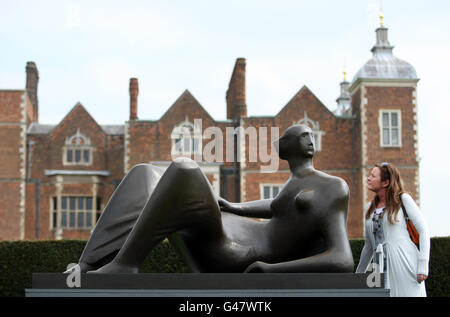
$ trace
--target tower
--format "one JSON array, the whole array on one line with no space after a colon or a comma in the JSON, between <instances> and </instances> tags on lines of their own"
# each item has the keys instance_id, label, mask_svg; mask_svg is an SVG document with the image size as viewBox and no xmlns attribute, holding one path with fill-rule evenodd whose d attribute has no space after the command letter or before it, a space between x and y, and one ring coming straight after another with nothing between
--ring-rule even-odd
<instances>
[{"instance_id":1,"label":"tower","mask_svg":"<svg viewBox=\"0 0 450 317\"><path fill-rule=\"evenodd\" d=\"M347 81L346 74L347 74L345 69L343 72L343 80L340 84L340 96L336 99L337 104L337 108L335 112L336 115L344 116L345 115L350 115L351 113L351 97L348 91L350 83Z\"/></svg>"},{"instance_id":2,"label":"tower","mask_svg":"<svg viewBox=\"0 0 450 317\"><path fill-rule=\"evenodd\" d=\"M368 174L375 163L390 162L399 168L406 188L418 202L419 198L419 167L416 90L419 79L412 65L394 56L393 48L388 39L388 30L383 23L383 15L380 15L380 25L376 30L376 42L371 51L373 55L359 70L354 77L348 91L351 96L351 113L356 116L355 133L358 137L354 144L359 150L360 164L362 196L362 207L371 199L372 195L367 189L366 180Z\"/></svg>"}]
</instances>

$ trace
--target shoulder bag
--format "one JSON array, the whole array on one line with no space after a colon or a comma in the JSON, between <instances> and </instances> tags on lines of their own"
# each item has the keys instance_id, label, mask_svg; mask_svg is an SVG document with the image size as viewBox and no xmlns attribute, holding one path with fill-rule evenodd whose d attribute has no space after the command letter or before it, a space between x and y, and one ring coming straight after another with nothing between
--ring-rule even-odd
<instances>
[{"instance_id":1,"label":"shoulder bag","mask_svg":"<svg viewBox=\"0 0 450 317\"><path fill-rule=\"evenodd\" d=\"M408 232L411 239L414 244L416 244L416 246L419 246L419 235L414 225L410 219L406 211L406 209L402 202L401 206L404 213Z\"/></svg>"}]
</instances>

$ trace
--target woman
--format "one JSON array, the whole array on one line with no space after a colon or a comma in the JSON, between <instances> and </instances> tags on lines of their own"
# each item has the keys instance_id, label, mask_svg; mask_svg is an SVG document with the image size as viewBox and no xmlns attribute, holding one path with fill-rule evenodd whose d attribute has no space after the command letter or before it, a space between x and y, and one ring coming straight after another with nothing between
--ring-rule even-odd
<instances>
[{"instance_id":1,"label":"woman","mask_svg":"<svg viewBox=\"0 0 450 317\"><path fill-rule=\"evenodd\" d=\"M387 162L375 165L367 179L368 189L374 192L375 196L367 206L365 212L365 244L361 254L360 261L355 273L365 273L372 259L374 263L384 268L386 275L386 287L390 289L390 295L405 297L426 296L425 281L428 276L428 269L430 242L427 225L418 207L410 195L403 190L402 183L399 171L394 165ZM402 204L420 236L420 251L410 238L407 229ZM378 258L381 253L382 259Z\"/></svg>"},{"instance_id":2,"label":"woman","mask_svg":"<svg viewBox=\"0 0 450 317\"><path fill-rule=\"evenodd\" d=\"M346 231L348 199L348 187L342 179L315 170L313 164L314 149L313 134L309 127L302 125L289 127L278 141L279 157L288 161L291 172L291 177L276 198L242 203L231 203L216 196L203 173L195 162L186 158L176 159L164 173L155 170L148 164L138 165L129 172L108 203L79 261L81 271L92 271L96 273L137 273L140 265L155 246L167 237L180 253L194 272L353 272L353 259ZM267 222L256 221L249 217L270 218Z\"/></svg>"}]
</instances>

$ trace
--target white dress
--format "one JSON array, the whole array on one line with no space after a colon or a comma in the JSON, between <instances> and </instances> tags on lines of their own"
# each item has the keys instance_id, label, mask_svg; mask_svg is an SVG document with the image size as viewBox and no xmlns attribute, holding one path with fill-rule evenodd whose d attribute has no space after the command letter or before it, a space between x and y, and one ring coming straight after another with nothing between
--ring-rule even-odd
<instances>
[{"instance_id":1,"label":"white dress","mask_svg":"<svg viewBox=\"0 0 450 317\"><path fill-rule=\"evenodd\" d=\"M428 267L430 248L430 240L428 227L417 205L409 194L402 194L401 198L410 219L413 223L420 236L420 252L411 240L407 230L405 218L401 208L398 213L398 222L394 221L394 225L389 222L387 212L383 215L383 227L387 261L387 274L386 287L390 289L390 296L401 297L426 297L425 282L419 283L417 280L417 274L421 274L428 275ZM361 254L360 261L355 273L364 273L370 264L377 246L374 239L372 218L370 216L365 222L365 244ZM366 212L370 205L370 202L366 207Z\"/></svg>"}]
</instances>

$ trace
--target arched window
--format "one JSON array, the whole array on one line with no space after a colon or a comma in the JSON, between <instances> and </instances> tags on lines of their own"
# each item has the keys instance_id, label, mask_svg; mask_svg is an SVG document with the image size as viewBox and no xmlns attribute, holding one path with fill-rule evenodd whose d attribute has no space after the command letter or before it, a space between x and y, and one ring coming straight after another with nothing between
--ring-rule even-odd
<instances>
[{"instance_id":1,"label":"arched window","mask_svg":"<svg viewBox=\"0 0 450 317\"><path fill-rule=\"evenodd\" d=\"M79 128L77 131L72 137L67 137L65 141L65 145L63 148L63 165L92 165L93 160L92 153L93 148L91 144L90 138L81 133Z\"/></svg>"},{"instance_id":2,"label":"arched window","mask_svg":"<svg viewBox=\"0 0 450 317\"><path fill-rule=\"evenodd\" d=\"M304 114L304 118L301 119L296 122L293 122L293 124L302 124L306 125L311 128L314 136L315 147L315 151L321 151L322 139L322 135L326 134L325 133L324 131L320 130L319 122L318 121L314 121L307 116L307 112L305 110Z\"/></svg>"},{"instance_id":3,"label":"arched window","mask_svg":"<svg viewBox=\"0 0 450 317\"><path fill-rule=\"evenodd\" d=\"M194 154L200 154L202 150L202 135L199 127L194 126L194 124L188 121L187 117L184 121L174 127L171 134L172 146L171 154L174 156L190 156Z\"/></svg>"}]
</instances>

